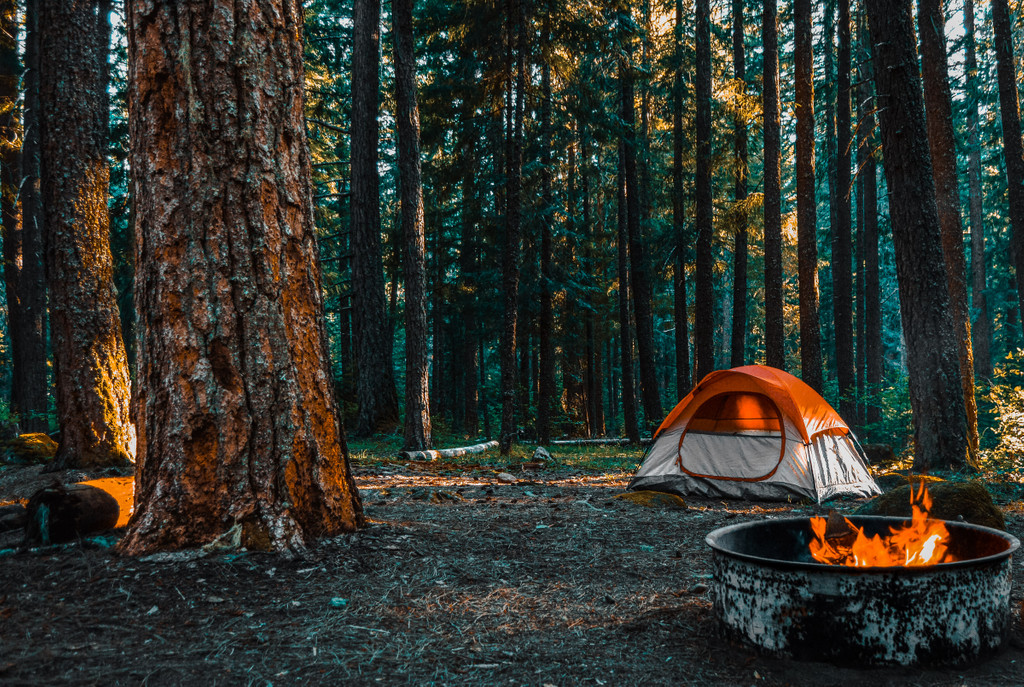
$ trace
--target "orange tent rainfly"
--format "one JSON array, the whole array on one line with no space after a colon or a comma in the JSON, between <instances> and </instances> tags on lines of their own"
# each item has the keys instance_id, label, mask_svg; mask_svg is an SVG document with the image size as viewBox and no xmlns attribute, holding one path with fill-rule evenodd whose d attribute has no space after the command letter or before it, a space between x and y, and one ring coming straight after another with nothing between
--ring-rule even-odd
<instances>
[{"instance_id":1,"label":"orange tent rainfly","mask_svg":"<svg viewBox=\"0 0 1024 687\"><path fill-rule=\"evenodd\" d=\"M865 495L881 493L868 471L863 455L848 425L816 391L794 376L772 367L753 365L711 372L672 410L655 433L653 443L629 488L714 496L768 499L784 499L789 496L808 497L821 501L843 493Z\"/></svg>"}]
</instances>

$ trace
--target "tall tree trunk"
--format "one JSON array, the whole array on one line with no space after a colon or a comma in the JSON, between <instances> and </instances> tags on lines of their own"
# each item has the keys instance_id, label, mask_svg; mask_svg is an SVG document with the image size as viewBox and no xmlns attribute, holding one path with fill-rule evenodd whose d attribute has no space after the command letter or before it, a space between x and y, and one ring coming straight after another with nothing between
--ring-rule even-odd
<instances>
[{"instance_id":1,"label":"tall tree trunk","mask_svg":"<svg viewBox=\"0 0 1024 687\"><path fill-rule=\"evenodd\" d=\"M682 62L683 40L683 21L682 0L675 0L675 23L674 27L675 43L675 64L672 93L673 151L672 184L673 231L675 239L674 294L676 387L677 398L683 398L691 388L687 303L686 258L689 245L685 224L685 203L683 177L684 156L683 101L683 73Z\"/></svg>"},{"instance_id":2,"label":"tall tree trunk","mask_svg":"<svg viewBox=\"0 0 1024 687\"><path fill-rule=\"evenodd\" d=\"M992 0L991 7L994 36L994 47L997 63L997 73L1009 207L1009 217L1019 305L1024 312L1024 144L1022 144L1019 96L1017 87L1012 30L1007 0Z\"/></svg>"},{"instance_id":3,"label":"tall tree trunk","mask_svg":"<svg viewBox=\"0 0 1024 687\"><path fill-rule=\"evenodd\" d=\"M419 111L416 91L413 31L413 0L392 0L392 9L395 73L396 113L401 201L401 221L404 248L403 267L405 285L406 371L405 394L404 449L410 451L424 450L431 447L431 424L429 398L424 215L421 176Z\"/></svg>"},{"instance_id":4,"label":"tall tree trunk","mask_svg":"<svg viewBox=\"0 0 1024 687\"><path fill-rule=\"evenodd\" d=\"M23 405L23 381L25 361L26 329L31 326L25 311L18 284L22 267L22 249L23 235L18 200L20 180L20 166L19 128L17 118L21 69L19 61L17 41L18 27L18 3L14 0L3 0L0 4L0 228L3 238L3 271L7 312L7 333L11 351L12 372L11 407L17 413Z\"/></svg>"},{"instance_id":5,"label":"tall tree trunk","mask_svg":"<svg viewBox=\"0 0 1024 687\"><path fill-rule=\"evenodd\" d=\"M21 269L17 271L16 308L10 305L13 368L12 389L12 404L21 417L21 430L28 432L49 432L47 412L49 394L47 342L47 287L45 271L44 221L41 184L42 170L40 92L40 35L39 22L40 0L27 0L25 8L25 50L23 143L20 160L20 186L21 208L20 238L14 242L20 252Z\"/></svg>"},{"instance_id":6,"label":"tall tree trunk","mask_svg":"<svg viewBox=\"0 0 1024 687\"><path fill-rule=\"evenodd\" d=\"M981 148L978 105L979 101L978 70L976 51L974 0L964 0L964 64L966 87L966 113L968 160L969 215L971 242L972 305L974 319L972 329L975 372L984 378L990 378L992 374L991 346L992 342L992 329L987 300L986 287L985 242L982 186L981 181Z\"/></svg>"},{"instance_id":7,"label":"tall tree trunk","mask_svg":"<svg viewBox=\"0 0 1024 687\"><path fill-rule=\"evenodd\" d=\"M855 364L854 355L853 306L854 293L851 266L852 259L851 196L851 31L850 0L838 0L837 35L836 124L835 192L833 201L832 254L834 321L837 377L840 413L852 423L857 417Z\"/></svg>"},{"instance_id":8,"label":"tall tree trunk","mask_svg":"<svg viewBox=\"0 0 1024 687\"><path fill-rule=\"evenodd\" d=\"M796 164L800 333L801 373L803 381L820 392L822 388L822 362L818 299L816 216L814 103L811 0L794 0L793 11L795 36L794 40L796 135Z\"/></svg>"},{"instance_id":9,"label":"tall tree trunk","mask_svg":"<svg viewBox=\"0 0 1024 687\"><path fill-rule=\"evenodd\" d=\"M502 455L508 455L516 435L516 410L517 394L516 353L521 241L522 163L526 37L524 0L508 0L509 42L514 34L517 43L514 105L511 100L511 123L507 183L508 189L506 227L502 269L504 308L501 342L501 369L502 417L499 447Z\"/></svg>"},{"instance_id":10,"label":"tall tree trunk","mask_svg":"<svg viewBox=\"0 0 1024 687\"><path fill-rule=\"evenodd\" d=\"M890 212L900 295L902 323L907 346L910 397L914 420L915 470L963 467L968 454L967 424L956 350L956 339L950 310L935 193L911 11L910 0L866 0L876 63L874 74L880 106L879 115L890 201Z\"/></svg>"},{"instance_id":11,"label":"tall tree trunk","mask_svg":"<svg viewBox=\"0 0 1024 687\"><path fill-rule=\"evenodd\" d=\"M734 194L737 206L734 246L734 263L731 350L731 367L744 366L745 360L747 270L748 255L747 242L747 219L746 212L740 209L747 196L747 128L741 116L737 115L734 122L734 134L736 161L735 184ZM743 0L732 0L734 78L745 85L745 66Z\"/></svg>"},{"instance_id":12,"label":"tall tree trunk","mask_svg":"<svg viewBox=\"0 0 1024 687\"><path fill-rule=\"evenodd\" d=\"M462 204L461 220L462 228L460 259L460 269L464 296L461 310L463 326L461 365L463 372L463 415L461 424L463 431L474 436L479 430L478 336L477 313L477 248L476 237L478 213L478 201L476 197L476 158L474 150L475 132L472 122L472 110L465 106L462 116L463 137Z\"/></svg>"},{"instance_id":13,"label":"tall tree trunk","mask_svg":"<svg viewBox=\"0 0 1024 687\"><path fill-rule=\"evenodd\" d=\"M877 139L874 134L876 123L874 115L876 107L872 89L873 73L870 48L871 42L865 16L861 12L859 26L860 38L859 42L861 71L859 76L860 104L862 119L858 128L858 141L864 160L857 177L863 189L864 297L864 339L865 375L867 394L865 420L869 425L880 421L880 406L876 399L882 380L882 351L878 219L877 157L874 151Z\"/></svg>"},{"instance_id":14,"label":"tall tree trunk","mask_svg":"<svg viewBox=\"0 0 1024 687\"><path fill-rule=\"evenodd\" d=\"M918 22L921 50L921 66L928 137L941 233L951 312L957 344L961 384L966 412L969 454L968 462L976 467L978 446L977 408L974 385L974 370L966 276L966 263L963 240L957 172L956 147L949 82L945 33L945 19L942 0L918 0Z\"/></svg>"},{"instance_id":15,"label":"tall tree trunk","mask_svg":"<svg viewBox=\"0 0 1024 687\"><path fill-rule=\"evenodd\" d=\"M378 149L379 131L379 44L380 0L353 0L353 23L351 147L351 232L353 300L352 319L356 353L358 414L355 434L363 436L392 429L398 424L398 404L393 375L392 339L390 321L387 314L381 243L381 225L379 201Z\"/></svg>"},{"instance_id":16,"label":"tall tree trunk","mask_svg":"<svg viewBox=\"0 0 1024 687\"><path fill-rule=\"evenodd\" d=\"M655 360L652 305L652 290L645 253L642 233L644 200L640 180L637 156L638 145L635 131L634 78L632 65L627 60L622 66L622 119L624 123L624 135L627 219L632 300L636 327L636 338L645 426L660 422L662 415Z\"/></svg>"},{"instance_id":17,"label":"tall tree trunk","mask_svg":"<svg viewBox=\"0 0 1024 687\"><path fill-rule=\"evenodd\" d=\"M782 255L780 141L781 123L780 119L777 0L765 0L763 4L762 25L763 60L763 154L764 200L763 205L764 245L765 339L766 364L780 369L785 369L785 341L783 321Z\"/></svg>"},{"instance_id":18,"label":"tall tree trunk","mask_svg":"<svg viewBox=\"0 0 1024 687\"><path fill-rule=\"evenodd\" d=\"M137 0L128 3L131 163L136 201L136 303L140 318L135 412L140 421L136 508L121 550L134 554L160 549L202 546L221 536L249 549L296 550L316 537L354 530L364 522L332 390L310 182L310 159L303 116L302 7L298 0L264 0L256 13L236 0L218 0L213 12L206 1L183 0L158 6Z\"/></svg>"},{"instance_id":19,"label":"tall tree trunk","mask_svg":"<svg viewBox=\"0 0 1024 687\"><path fill-rule=\"evenodd\" d=\"M537 437L540 444L547 444L550 439L551 419L554 415L555 383L554 316L552 291L554 282L552 254L552 230L554 203L552 188L551 70L548 58L543 55L541 69L540 138L541 211L540 216L541 239L540 243L539 364L539 381L537 409ZM543 30L543 40L546 47L550 40L550 19L545 15ZM573 216L570 208L568 217Z\"/></svg>"},{"instance_id":20,"label":"tall tree trunk","mask_svg":"<svg viewBox=\"0 0 1024 687\"><path fill-rule=\"evenodd\" d=\"M620 331L620 357L622 400L625 429L625 433L632 443L639 443L640 435L634 391L634 379L632 353L632 335L630 325L629 296L628 221L625 163L626 154L624 141L619 141L617 181L617 224L618 230L617 255L618 308ZM621 72L627 67L620 61L620 79L625 77Z\"/></svg>"},{"instance_id":21,"label":"tall tree trunk","mask_svg":"<svg viewBox=\"0 0 1024 687\"><path fill-rule=\"evenodd\" d=\"M45 0L40 3L40 95L42 135L43 198L47 209L45 218L47 273L51 296L50 311L56 374L57 410L61 435L54 468L61 468L131 464L135 459L136 437L130 416L130 381L114 289L107 206L109 180L104 121L108 113L100 112L98 43L94 34L81 28L97 26L97 4L88 2L69 3Z\"/></svg>"},{"instance_id":22,"label":"tall tree trunk","mask_svg":"<svg viewBox=\"0 0 1024 687\"><path fill-rule=\"evenodd\" d=\"M715 369L713 348L714 336L713 314L714 302L712 245L713 229L713 210L711 156L711 96L710 0L696 0L696 73L695 80L696 122L695 221L696 227L695 318L694 329L696 368L695 378L698 382Z\"/></svg>"}]
</instances>

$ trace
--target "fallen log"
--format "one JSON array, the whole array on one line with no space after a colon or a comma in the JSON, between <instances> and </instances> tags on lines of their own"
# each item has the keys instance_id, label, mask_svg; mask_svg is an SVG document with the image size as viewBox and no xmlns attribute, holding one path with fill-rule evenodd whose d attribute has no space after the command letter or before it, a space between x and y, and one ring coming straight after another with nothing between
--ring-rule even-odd
<instances>
[{"instance_id":1,"label":"fallen log","mask_svg":"<svg viewBox=\"0 0 1024 687\"><path fill-rule=\"evenodd\" d=\"M0 533L23 528L27 519L26 508L20 504L13 504L11 505L0 506Z\"/></svg>"},{"instance_id":2,"label":"fallen log","mask_svg":"<svg viewBox=\"0 0 1024 687\"><path fill-rule=\"evenodd\" d=\"M481 453L494 448L498 448L498 440L493 440L478 444L464 447L418 451L402 451L398 453L399 458L406 460L429 460L448 459L457 457L468 454Z\"/></svg>"},{"instance_id":3,"label":"fallen log","mask_svg":"<svg viewBox=\"0 0 1024 687\"><path fill-rule=\"evenodd\" d=\"M66 487L59 485L42 488L29 499L26 516L24 546L45 545L70 541L88 534L114 528L121 512L118 500L103 490L90 485L77 484Z\"/></svg>"}]
</instances>

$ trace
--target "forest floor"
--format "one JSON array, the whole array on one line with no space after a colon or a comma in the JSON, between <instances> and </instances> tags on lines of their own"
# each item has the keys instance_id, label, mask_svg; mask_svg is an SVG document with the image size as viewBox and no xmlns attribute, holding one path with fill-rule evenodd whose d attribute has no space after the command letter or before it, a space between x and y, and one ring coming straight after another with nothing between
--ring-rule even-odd
<instances>
[{"instance_id":1,"label":"forest floor","mask_svg":"<svg viewBox=\"0 0 1024 687\"><path fill-rule=\"evenodd\" d=\"M514 465L421 463L362 459L354 463L369 525L357 534L328 539L293 559L263 553L189 552L128 559L109 549L114 537L0 556L0 685L414 684L523 685L864 685L1020 685L1024 658L1024 627L1021 622L1024 570L1020 557L1014 561L1014 629L1006 650L979 665L951 670L859 669L765 657L720 636L709 598L710 558L704 535L722 525L818 510L813 505L689 500L687 509L647 508L618 498L629 480L629 470L587 470L563 462L532 471ZM53 477L40 475L38 466L0 470L0 501L20 497ZM1024 536L1024 492L1008 486L996 492L1012 534ZM840 501L837 507L845 511L857 503Z\"/></svg>"}]
</instances>

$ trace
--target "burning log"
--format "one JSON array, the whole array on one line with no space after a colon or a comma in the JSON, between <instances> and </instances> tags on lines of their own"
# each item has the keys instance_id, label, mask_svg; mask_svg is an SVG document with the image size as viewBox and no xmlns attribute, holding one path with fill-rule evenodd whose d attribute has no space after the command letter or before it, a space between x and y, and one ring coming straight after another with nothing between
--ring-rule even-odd
<instances>
[{"instance_id":1,"label":"burning log","mask_svg":"<svg viewBox=\"0 0 1024 687\"><path fill-rule=\"evenodd\" d=\"M102 489L84 484L76 484L67 487L56 485L39 490L30 499L27 506L24 545L28 546L67 542L83 536L115 527L121 514L118 500Z\"/></svg>"},{"instance_id":2,"label":"burning log","mask_svg":"<svg viewBox=\"0 0 1024 687\"><path fill-rule=\"evenodd\" d=\"M402 451L398 455L401 459L408 460L429 460L448 459L457 457L468 454L481 453L494 448L498 448L498 442L494 440L470 446L437 450L411 451Z\"/></svg>"}]
</instances>

